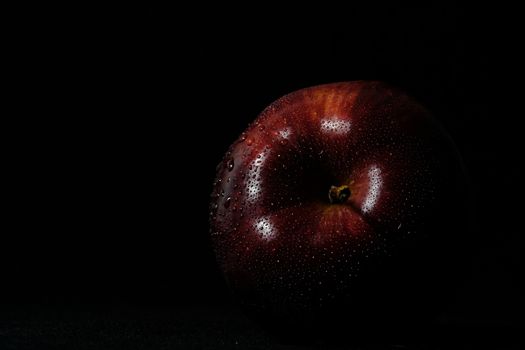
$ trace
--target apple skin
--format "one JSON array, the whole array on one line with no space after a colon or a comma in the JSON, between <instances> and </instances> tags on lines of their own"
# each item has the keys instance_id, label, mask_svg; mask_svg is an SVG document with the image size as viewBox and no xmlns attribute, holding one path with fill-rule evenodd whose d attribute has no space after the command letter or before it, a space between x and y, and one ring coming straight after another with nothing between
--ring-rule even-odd
<instances>
[{"instance_id":1,"label":"apple skin","mask_svg":"<svg viewBox=\"0 0 525 350\"><path fill-rule=\"evenodd\" d=\"M436 315L463 274L468 246L468 191L461 161L450 139L424 108L404 93L381 82L357 81L324 85L303 89L284 96L267 107L230 148L219 165L212 195L210 216L211 236L218 261L227 281L244 310L267 329L283 337L333 337L351 332L352 336L363 336L386 332L412 331ZM328 195L332 187L346 186L351 195L334 203Z\"/></svg>"}]
</instances>

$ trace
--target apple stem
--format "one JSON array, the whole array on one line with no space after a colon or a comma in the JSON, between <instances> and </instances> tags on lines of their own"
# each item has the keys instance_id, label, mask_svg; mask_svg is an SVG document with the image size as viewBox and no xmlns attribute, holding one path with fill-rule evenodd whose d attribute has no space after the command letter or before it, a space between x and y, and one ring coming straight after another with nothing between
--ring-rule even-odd
<instances>
[{"instance_id":1,"label":"apple stem","mask_svg":"<svg viewBox=\"0 0 525 350\"><path fill-rule=\"evenodd\" d=\"M351 193L350 188L346 185L342 185L344 186L335 187L337 186L331 186L328 195L331 204L343 203L350 197Z\"/></svg>"}]
</instances>

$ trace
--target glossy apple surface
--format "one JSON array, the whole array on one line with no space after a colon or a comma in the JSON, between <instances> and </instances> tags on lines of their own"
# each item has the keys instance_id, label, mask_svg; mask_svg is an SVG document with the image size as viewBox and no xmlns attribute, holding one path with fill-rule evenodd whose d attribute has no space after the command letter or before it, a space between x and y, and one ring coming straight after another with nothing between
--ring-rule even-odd
<instances>
[{"instance_id":1,"label":"glossy apple surface","mask_svg":"<svg viewBox=\"0 0 525 350\"><path fill-rule=\"evenodd\" d=\"M267 107L230 148L218 168L211 203L211 235L221 269L243 308L266 327L284 335L340 332L409 327L436 313L460 273L466 241L462 235L466 228L467 192L460 160L450 140L425 109L405 94L383 83L358 81L317 86L297 91L283 97Z\"/></svg>"}]
</instances>

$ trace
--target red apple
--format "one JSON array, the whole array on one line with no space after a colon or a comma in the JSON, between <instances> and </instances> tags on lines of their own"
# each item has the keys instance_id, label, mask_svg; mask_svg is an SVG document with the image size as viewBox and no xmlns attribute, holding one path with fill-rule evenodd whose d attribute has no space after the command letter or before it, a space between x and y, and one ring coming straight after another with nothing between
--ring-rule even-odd
<instances>
[{"instance_id":1,"label":"red apple","mask_svg":"<svg viewBox=\"0 0 525 350\"><path fill-rule=\"evenodd\" d=\"M211 232L217 258L229 284L245 309L265 326L283 334L319 334L405 327L421 322L420 318L433 314L444 299L459 269L464 243L467 192L460 160L450 140L422 106L400 91L380 82L357 81L316 86L294 92L279 99L266 108L230 148L218 169L211 202Z\"/></svg>"}]
</instances>

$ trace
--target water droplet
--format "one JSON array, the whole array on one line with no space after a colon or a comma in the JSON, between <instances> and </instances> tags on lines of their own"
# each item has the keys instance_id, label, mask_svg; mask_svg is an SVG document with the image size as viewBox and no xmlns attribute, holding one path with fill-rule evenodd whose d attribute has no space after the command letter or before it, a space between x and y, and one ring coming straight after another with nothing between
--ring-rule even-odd
<instances>
[{"instance_id":1,"label":"water droplet","mask_svg":"<svg viewBox=\"0 0 525 350\"><path fill-rule=\"evenodd\" d=\"M247 139L246 142L248 146L251 146L253 144L253 140L251 139Z\"/></svg>"},{"instance_id":2,"label":"water droplet","mask_svg":"<svg viewBox=\"0 0 525 350\"><path fill-rule=\"evenodd\" d=\"M231 201L231 197L227 197L224 203L224 207L227 208L230 206Z\"/></svg>"},{"instance_id":3,"label":"water droplet","mask_svg":"<svg viewBox=\"0 0 525 350\"><path fill-rule=\"evenodd\" d=\"M264 131L265 128L264 125L260 125L259 128L259 129L261 132Z\"/></svg>"},{"instance_id":4,"label":"water droplet","mask_svg":"<svg viewBox=\"0 0 525 350\"><path fill-rule=\"evenodd\" d=\"M234 165L234 160L235 159L231 158L227 161L227 167L228 171L232 171L234 167L235 163Z\"/></svg>"}]
</instances>

